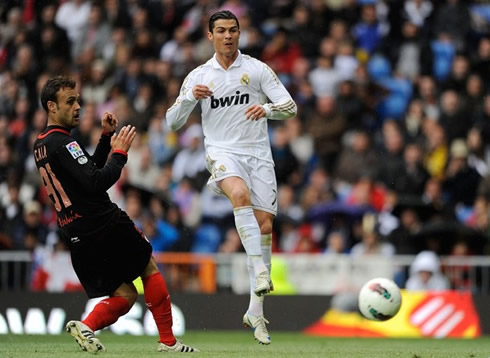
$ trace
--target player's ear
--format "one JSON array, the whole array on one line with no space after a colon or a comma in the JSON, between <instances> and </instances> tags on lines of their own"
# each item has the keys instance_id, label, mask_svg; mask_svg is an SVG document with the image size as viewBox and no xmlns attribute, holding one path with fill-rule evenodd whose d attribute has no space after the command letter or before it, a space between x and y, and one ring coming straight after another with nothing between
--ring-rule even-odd
<instances>
[{"instance_id":1,"label":"player's ear","mask_svg":"<svg viewBox=\"0 0 490 358\"><path fill-rule=\"evenodd\" d=\"M213 39L213 33L208 31L207 34L208 39L212 41Z\"/></svg>"},{"instance_id":2,"label":"player's ear","mask_svg":"<svg viewBox=\"0 0 490 358\"><path fill-rule=\"evenodd\" d=\"M47 104L49 111L49 112L56 113L57 107L56 103L53 101L48 101Z\"/></svg>"}]
</instances>

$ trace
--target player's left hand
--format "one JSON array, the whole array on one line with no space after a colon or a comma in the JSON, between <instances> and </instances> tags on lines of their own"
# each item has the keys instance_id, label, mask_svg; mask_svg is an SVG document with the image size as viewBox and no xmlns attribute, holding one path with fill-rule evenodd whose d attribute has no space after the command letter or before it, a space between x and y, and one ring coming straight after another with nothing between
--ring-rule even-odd
<instances>
[{"instance_id":1,"label":"player's left hand","mask_svg":"<svg viewBox=\"0 0 490 358\"><path fill-rule=\"evenodd\" d=\"M109 133L114 132L119 123L117 118L113 113L109 112L105 112L101 120L101 124L104 132Z\"/></svg>"},{"instance_id":2,"label":"player's left hand","mask_svg":"<svg viewBox=\"0 0 490 358\"><path fill-rule=\"evenodd\" d=\"M252 106L248 108L245 112L246 118L248 120L257 120L261 118L265 117L266 113L265 109L260 105L252 105Z\"/></svg>"}]
</instances>

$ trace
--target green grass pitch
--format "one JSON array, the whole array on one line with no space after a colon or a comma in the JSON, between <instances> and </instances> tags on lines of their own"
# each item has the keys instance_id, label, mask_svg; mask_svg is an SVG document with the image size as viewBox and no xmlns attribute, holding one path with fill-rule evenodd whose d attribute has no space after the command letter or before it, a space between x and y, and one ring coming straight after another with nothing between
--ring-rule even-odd
<instances>
[{"instance_id":1,"label":"green grass pitch","mask_svg":"<svg viewBox=\"0 0 490 358\"><path fill-rule=\"evenodd\" d=\"M251 331L228 332L194 331L187 333L181 340L198 348L203 352L196 354L201 357L254 357L267 358L298 357L302 358L315 357L352 358L490 358L490 337L467 340L445 339L368 339L311 337L296 333L273 332L273 343L268 346L259 345L253 340ZM8 335L0 335L0 358L45 358L49 357L72 358L93 357L90 353L83 352L69 335L46 336L32 335ZM136 358L156 357L169 354L156 352L157 338L145 336L119 336L103 331L99 337L106 347L108 352L99 353L99 357Z\"/></svg>"}]
</instances>

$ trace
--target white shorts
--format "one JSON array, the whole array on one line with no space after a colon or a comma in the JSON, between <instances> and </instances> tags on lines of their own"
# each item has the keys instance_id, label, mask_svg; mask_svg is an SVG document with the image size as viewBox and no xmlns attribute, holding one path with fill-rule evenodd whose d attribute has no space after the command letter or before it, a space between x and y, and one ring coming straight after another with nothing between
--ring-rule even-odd
<instances>
[{"instance_id":1,"label":"white shorts","mask_svg":"<svg viewBox=\"0 0 490 358\"><path fill-rule=\"evenodd\" d=\"M216 183L228 177L239 177L243 179L249 188L252 207L254 209L268 212L277 216L277 186L275 173L273 163L251 156L247 156L230 153L209 154L206 158L207 169L211 174L207 184L210 189L219 194L224 194Z\"/></svg>"}]
</instances>

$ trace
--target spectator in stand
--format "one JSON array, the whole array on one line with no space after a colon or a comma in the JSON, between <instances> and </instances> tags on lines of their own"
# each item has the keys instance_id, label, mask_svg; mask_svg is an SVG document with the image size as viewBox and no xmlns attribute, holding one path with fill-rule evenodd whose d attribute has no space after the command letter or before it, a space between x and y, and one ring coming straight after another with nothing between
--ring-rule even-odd
<instances>
[{"instance_id":1,"label":"spectator in stand","mask_svg":"<svg viewBox=\"0 0 490 358\"><path fill-rule=\"evenodd\" d=\"M308 59L312 59L316 57L318 53L317 45L320 41L321 37L321 33L315 31L314 25L311 20L312 11L306 6L300 4L295 7L292 17L292 23L290 27L291 35L295 41L300 46L302 54Z\"/></svg>"},{"instance_id":2,"label":"spectator in stand","mask_svg":"<svg viewBox=\"0 0 490 358\"><path fill-rule=\"evenodd\" d=\"M399 226L389 234L388 239L394 246L397 254L402 255L414 255L421 251L421 243L417 236L422 227L422 217L423 211L428 211L429 205L422 202L421 199L418 203L416 198L412 198L413 203L407 202L408 203L399 202L395 207L393 211L399 218Z\"/></svg>"},{"instance_id":3,"label":"spectator in stand","mask_svg":"<svg viewBox=\"0 0 490 358\"><path fill-rule=\"evenodd\" d=\"M483 103L485 96L485 89L483 81L479 74L473 73L468 76L465 86L464 101L464 105L465 111L467 111L472 123L474 123L483 110Z\"/></svg>"},{"instance_id":4,"label":"spectator in stand","mask_svg":"<svg viewBox=\"0 0 490 358\"><path fill-rule=\"evenodd\" d=\"M459 0L446 0L446 4L439 7L435 14L434 33L446 32L454 39L457 50L462 51L466 49L466 41L470 31L470 20L471 22L468 6Z\"/></svg>"},{"instance_id":5,"label":"spectator in stand","mask_svg":"<svg viewBox=\"0 0 490 358\"><path fill-rule=\"evenodd\" d=\"M350 132L358 130L367 129L367 127L364 121L363 104L356 91L356 85L354 81L346 80L339 83L337 96L336 99L336 106L339 112L345 116L347 122L346 125L346 132Z\"/></svg>"},{"instance_id":6,"label":"spectator in stand","mask_svg":"<svg viewBox=\"0 0 490 358\"><path fill-rule=\"evenodd\" d=\"M32 249L38 244L45 245L49 230L42 222L42 207L38 201L30 201L25 204L23 208L23 219L21 224L17 226L14 232L14 242L15 248L19 250L26 249ZM33 237L35 238L35 243L29 240Z\"/></svg>"},{"instance_id":7,"label":"spectator in stand","mask_svg":"<svg viewBox=\"0 0 490 358\"><path fill-rule=\"evenodd\" d=\"M403 159L401 171L396 180L395 186L398 193L402 193L408 195L422 195L427 181L429 180L430 176L428 172L423 165L423 152L421 146L415 142L406 144L403 154Z\"/></svg>"},{"instance_id":8,"label":"spectator in stand","mask_svg":"<svg viewBox=\"0 0 490 358\"><path fill-rule=\"evenodd\" d=\"M63 3L58 9L56 13L55 21L57 25L66 31L71 44L71 53L75 55L75 44L79 43L83 35L83 32L87 25L90 16L91 2L86 0L70 0Z\"/></svg>"},{"instance_id":9,"label":"spectator in stand","mask_svg":"<svg viewBox=\"0 0 490 358\"><path fill-rule=\"evenodd\" d=\"M174 183L178 183L185 177L191 180L194 184L196 188L201 189L205 183L208 177L207 170L205 165L206 161L206 156L204 148L202 128L200 124L191 124L182 135L185 139L182 149L176 154L172 167L172 180Z\"/></svg>"},{"instance_id":10,"label":"spectator in stand","mask_svg":"<svg viewBox=\"0 0 490 358\"><path fill-rule=\"evenodd\" d=\"M74 47L72 52L75 63L83 65L88 65L93 61L104 56L105 45L109 42L111 34L111 28L106 18L104 9L100 4L94 3L91 6L87 22L82 29L82 33L78 40L74 42Z\"/></svg>"},{"instance_id":11,"label":"spectator in stand","mask_svg":"<svg viewBox=\"0 0 490 358\"><path fill-rule=\"evenodd\" d=\"M484 176L490 175L490 149L489 145L485 144L480 130L476 128L471 128L466 139L466 144L468 148L468 166L476 170L481 177L486 177Z\"/></svg>"},{"instance_id":12,"label":"spectator in stand","mask_svg":"<svg viewBox=\"0 0 490 358\"><path fill-rule=\"evenodd\" d=\"M457 54L454 58L452 62L451 71L448 78L446 80L442 85L442 88L446 90L454 90L457 94L462 95L465 93L467 80L470 74L470 64L469 59L465 56L461 54Z\"/></svg>"},{"instance_id":13,"label":"spectator in stand","mask_svg":"<svg viewBox=\"0 0 490 358\"><path fill-rule=\"evenodd\" d=\"M353 36L359 48L370 55L376 51L380 45L383 37L387 34L386 30L378 20L376 10L376 5L370 2L366 2L360 6L362 6L361 11L361 20L352 28Z\"/></svg>"},{"instance_id":14,"label":"spectator in stand","mask_svg":"<svg viewBox=\"0 0 490 358\"><path fill-rule=\"evenodd\" d=\"M371 139L367 132L361 131L357 131L349 138L347 140L340 152L334 173L334 179L337 181L353 185L362 175L368 174L375 175L377 171L378 161L377 157L371 145Z\"/></svg>"},{"instance_id":15,"label":"spectator in stand","mask_svg":"<svg viewBox=\"0 0 490 358\"><path fill-rule=\"evenodd\" d=\"M354 257L358 258L358 257L374 255L380 255L385 257L389 257L395 255L395 247L391 243L382 241L378 231L376 227L376 217L371 214L366 214L362 220L362 237L361 242L356 243L350 250L350 254Z\"/></svg>"},{"instance_id":16,"label":"spectator in stand","mask_svg":"<svg viewBox=\"0 0 490 358\"><path fill-rule=\"evenodd\" d=\"M482 37L479 41L477 51L472 58L472 68L475 72L479 74L481 78L485 80L485 87L488 89L490 85L490 81L488 78L488 70L490 67L490 36L485 36L487 37Z\"/></svg>"},{"instance_id":17,"label":"spectator in stand","mask_svg":"<svg viewBox=\"0 0 490 358\"><path fill-rule=\"evenodd\" d=\"M298 160L300 164L300 168L307 166L310 162L313 156L314 152L314 141L311 135L304 129L304 124L298 117L294 117L285 122L287 132L288 130L289 144L290 148L293 154Z\"/></svg>"},{"instance_id":18,"label":"spectator in stand","mask_svg":"<svg viewBox=\"0 0 490 358\"><path fill-rule=\"evenodd\" d=\"M107 101L110 92L113 87L113 78L108 73L108 67L104 60L100 59L91 62L88 78L84 80L82 88L82 96L85 102L92 103L100 106Z\"/></svg>"},{"instance_id":19,"label":"spectator in stand","mask_svg":"<svg viewBox=\"0 0 490 358\"><path fill-rule=\"evenodd\" d=\"M438 291L450 289L449 281L441 272L439 257L433 251L421 251L416 257L410 268L410 275L406 283L405 289L412 291Z\"/></svg>"},{"instance_id":20,"label":"spectator in stand","mask_svg":"<svg viewBox=\"0 0 490 358\"><path fill-rule=\"evenodd\" d=\"M328 173L332 173L336 165L337 156L341 148L341 143L342 137L347 125L346 120L342 113L337 110L335 104L335 100L334 96L324 95L316 98L316 107L311 117L306 124L306 129L314 141L315 154L318 155L319 163Z\"/></svg>"},{"instance_id":21,"label":"spectator in stand","mask_svg":"<svg viewBox=\"0 0 490 358\"><path fill-rule=\"evenodd\" d=\"M292 186L287 184L279 185L278 192L278 216L280 221L282 217L292 218L291 219L297 222L301 222L304 217L304 213L301 207L297 204L297 199Z\"/></svg>"},{"instance_id":22,"label":"spectator in stand","mask_svg":"<svg viewBox=\"0 0 490 358\"><path fill-rule=\"evenodd\" d=\"M271 145L272 155L275 165L275 172L278 185L285 183L297 182L299 177L299 164L298 160L290 148L289 131L287 130L286 125L280 124L275 126L272 136Z\"/></svg>"},{"instance_id":23,"label":"spectator in stand","mask_svg":"<svg viewBox=\"0 0 490 358\"><path fill-rule=\"evenodd\" d=\"M448 157L448 149L445 132L442 126L438 123L432 120L425 120L424 125L423 132L426 138L426 144L424 160L424 165L431 177L441 179L443 178L444 172Z\"/></svg>"},{"instance_id":24,"label":"spectator in stand","mask_svg":"<svg viewBox=\"0 0 490 358\"><path fill-rule=\"evenodd\" d=\"M427 28L428 23L434 9L432 1L428 0L405 0L403 11L403 16L409 21L415 25L420 28L424 27Z\"/></svg>"},{"instance_id":25,"label":"spectator in stand","mask_svg":"<svg viewBox=\"0 0 490 358\"><path fill-rule=\"evenodd\" d=\"M327 245L325 249L324 253L329 256L335 256L346 253L346 244L347 238L346 240L345 234L340 231L333 231L328 234L327 239Z\"/></svg>"},{"instance_id":26,"label":"spectator in stand","mask_svg":"<svg viewBox=\"0 0 490 358\"><path fill-rule=\"evenodd\" d=\"M419 100L421 101L422 108L427 117L434 120L438 119L440 115L439 102L436 83L433 77L427 76L422 76L418 82L418 88L417 88Z\"/></svg>"},{"instance_id":27,"label":"spectator in stand","mask_svg":"<svg viewBox=\"0 0 490 358\"><path fill-rule=\"evenodd\" d=\"M292 65L296 59L302 56L301 47L290 36L290 31L283 27L277 29L269 43L265 45L262 55L262 60L269 64L272 69L283 81L287 85L289 81L292 70Z\"/></svg>"},{"instance_id":28,"label":"spectator in stand","mask_svg":"<svg viewBox=\"0 0 490 358\"><path fill-rule=\"evenodd\" d=\"M359 63L355 56L354 47L351 41L347 40L343 40L338 43L337 55L335 56L334 63L334 67L342 80L351 80L354 78L356 69L359 65Z\"/></svg>"},{"instance_id":29,"label":"spectator in stand","mask_svg":"<svg viewBox=\"0 0 490 358\"><path fill-rule=\"evenodd\" d=\"M327 96L335 96L338 84L341 82L342 78L338 70L334 68L333 63L332 57L324 57L322 56L317 59L316 63L316 67L313 68L309 74L308 79L312 86L314 95L318 97Z\"/></svg>"},{"instance_id":30,"label":"spectator in stand","mask_svg":"<svg viewBox=\"0 0 490 358\"><path fill-rule=\"evenodd\" d=\"M377 179L388 189L396 189L399 184L398 180L403 172L404 168L403 161L404 139L397 121L391 120L387 120L383 123L382 132L382 147L379 154L379 158L380 160Z\"/></svg>"},{"instance_id":31,"label":"spectator in stand","mask_svg":"<svg viewBox=\"0 0 490 358\"><path fill-rule=\"evenodd\" d=\"M186 30L182 25L175 30L171 39L164 43L160 50L160 60L165 61L171 62L173 64L185 61L184 60L184 46L188 40L188 34Z\"/></svg>"},{"instance_id":32,"label":"spectator in stand","mask_svg":"<svg viewBox=\"0 0 490 358\"><path fill-rule=\"evenodd\" d=\"M471 206L476 198L477 190L481 177L475 169L468 166L467 157L468 159L468 149L464 140L462 139L458 139L451 142L450 156L445 175L445 180L443 184L443 188L449 204L453 205L462 204L466 206Z\"/></svg>"}]
</instances>

